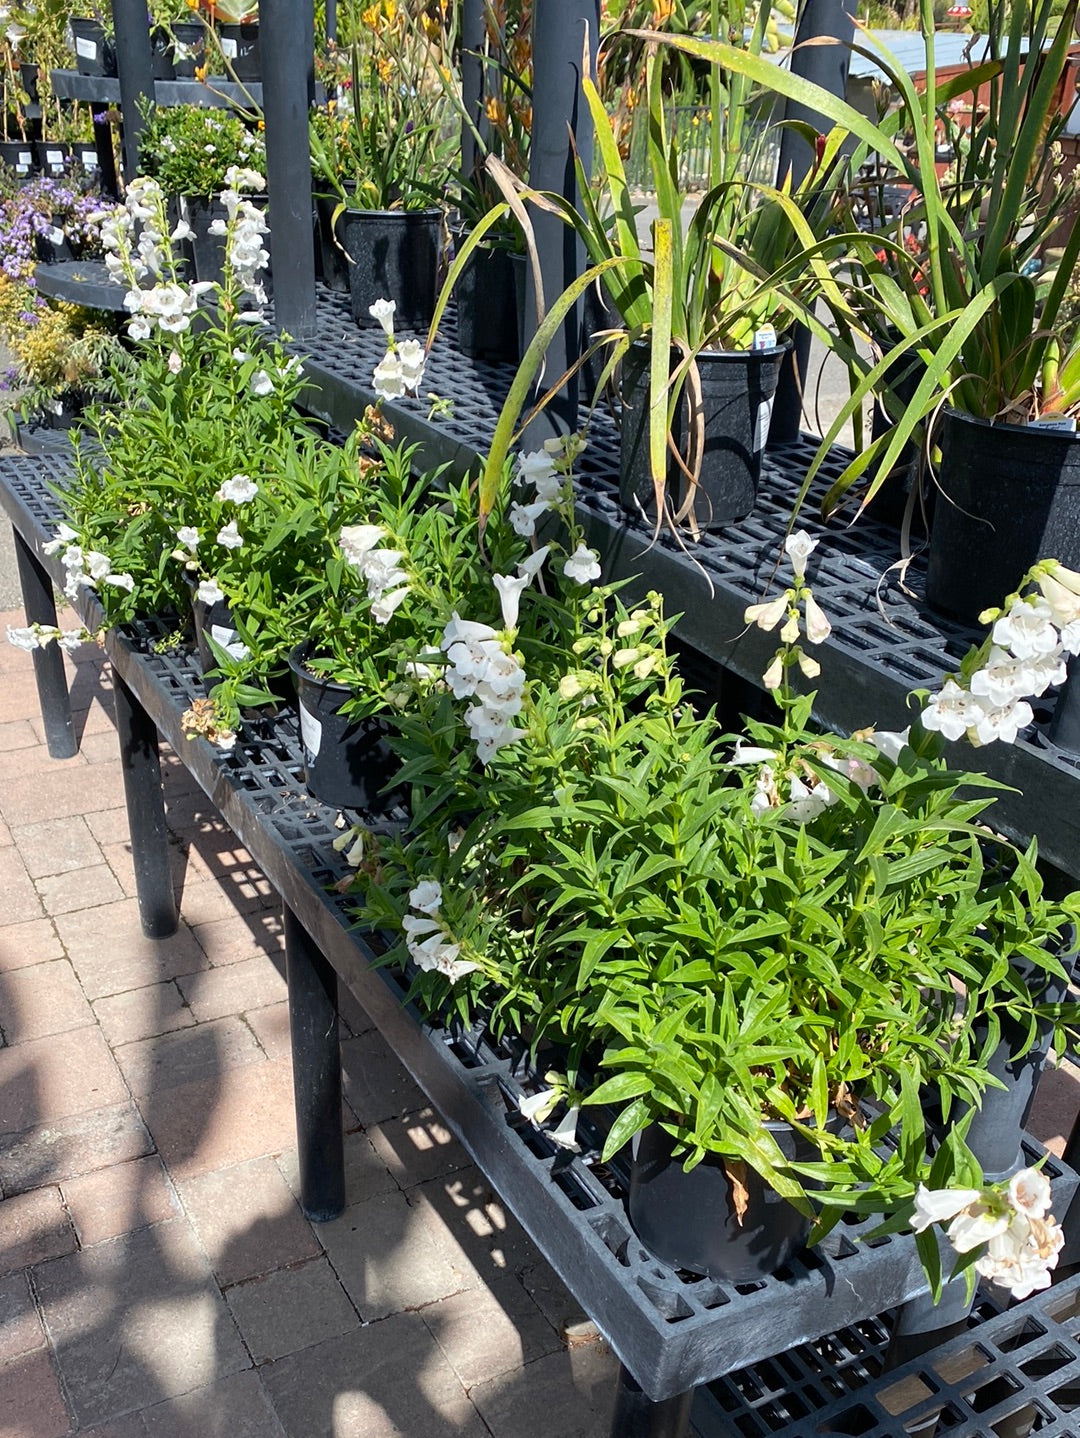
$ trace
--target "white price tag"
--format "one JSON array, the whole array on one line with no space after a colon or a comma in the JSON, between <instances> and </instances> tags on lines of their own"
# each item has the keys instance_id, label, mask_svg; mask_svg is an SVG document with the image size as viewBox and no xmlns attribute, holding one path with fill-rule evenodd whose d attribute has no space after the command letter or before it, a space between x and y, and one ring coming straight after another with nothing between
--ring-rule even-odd
<instances>
[{"instance_id":1,"label":"white price tag","mask_svg":"<svg viewBox=\"0 0 1080 1438\"><path fill-rule=\"evenodd\" d=\"M302 701L299 705L300 723L302 740L305 751L314 759L318 756L321 744L322 726L320 721L305 708Z\"/></svg>"},{"instance_id":2,"label":"white price tag","mask_svg":"<svg viewBox=\"0 0 1080 1438\"><path fill-rule=\"evenodd\" d=\"M62 150L46 150L46 162L50 165L57 165L62 166L64 162L64 155Z\"/></svg>"},{"instance_id":3,"label":"white price tag","mask_svg":"<svg viewBox=\"0 0 1080 1438\"><path fill-rule=\"evenodd\" d=\"M46 237L51 244L58 247L65 242L65 235L63 230L57 227L54 227L47 231Z\"/></svg>"},{"instance_id":4,"label":"white price tag","mask_svg":"<svg viewBox=\"0 0 1080 1438\"><path fill-rule=\"evenodd\" d=\"M755 453L762 451L765 447L770 429L773 404L773 397L771 396L766 400L762 400L759 404L756 418L753 447Z\"/></svg>"},{"instance_id":5,"label":"white price tag","mask_svg":"<svg viewBox=\"0 0 1080 1438\"><path fill-rule=\"evenodd\" d=\"M31 152L20 151L18 154L18 165L21 167L29 167L32 163L32 156Z\"/></svg>"},{"instance_id":6,"label":"white price tag","mask_svg":"<svg viewBox=\"0 0 1080 1438\"><path fill-rule=\"evenodd\" d=\"M1077 433L1077 422L1076 418L1057 415L1059 416L1044 416L1030 422L1028 427L1051 431L1069 433Z\"/></svg>"},{"instance_id":7,"label":"white price tag","mask_svg":"<svg viewBox=\"0 0 1080 1438\"><path fill-rule=\"evenodd\" d=\"M96 149L81 151L79 157L80 163L84 170L89 171L98 169L98 155Z\"/></svg>"},{"instance_id":8,"label":"white price tag","mask_svg":"<svg viewBox=\"0 0 1080 1438\"><path fill-rule=\"evenodd\" d=\"M221 37L220 42L221 50L224 57L228 59L236 59L238 52L238 44L236 40L230 37Z\"/></svg>"},{"instance_id":9,"label":"white price tag","mask_svg":"<svg viewBox=\"0 0 1080 1438\"><path fill-rule=\"evenodd\" d=\"M98 46L96 41L83 37L76 37L75 42L75 48L77 55L87 59L96 59L98 54Z\"/></svg>"},{"instance_id":10,"label":"white price tag","mask_svg":"<svg viewBox=\"0 0 1080 1438\"><path fill-rule=\"evenodd\" d=\"M210 625L210 636L215 643L224 648L236 641L239 633L233 628L220 625Z\"/></svg>"}]
</instances>

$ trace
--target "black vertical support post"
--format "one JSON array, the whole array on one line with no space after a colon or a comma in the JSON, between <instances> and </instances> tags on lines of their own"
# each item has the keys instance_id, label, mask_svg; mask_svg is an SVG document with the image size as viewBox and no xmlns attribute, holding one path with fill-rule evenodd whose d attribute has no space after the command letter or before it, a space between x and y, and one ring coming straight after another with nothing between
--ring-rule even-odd
<instances>
[{"instance_id":1,"label":"black vertical support post","mask_svg":"<svg viewBox=\"0 0 1080 1438\"><path fill-rule=\"evenodd\" d=\"M617 1379L615 1408L610 1438L685 1438L689 1431L689 1417L693 1396L693 1389L666 1400L656 1402L649 1400L624 1366L620 1366Z\"/></svg>"},{"instance_id":2,"label":"black vertical support post","mask_svg":"<svg viewBox=\"0 0 1080 1438\"><path fill-rule=\"evenodd\" d=\"M104 111L92 110L94 141L98 159L98 170L102 192L115 198L119 198L119 189L114 152L114 138L112 125L108 118L108 107ZM106 117L99 120L100 114Z\"/></svg>"},{"instance_id":3,"label":"black vertical support post","mask_svg":"<svg viewBox=\"0 0 1080 1438\"><path fill-rule=\"evenodd\" d=\"M587 25L589 44L594 58L599 24L599 0L536 0L533 17L533 123L530 150L530 183L534 188L558 192L574 202L577 197L570 133L572 129L586 174L591 173L592 125L581 92L581 71ZM545 301L549 305L582 272L584 255L575 231L556 216L532 209ZM522 446L527 450L539 448L545 438L572 432L577 426L577 383L576 376L528 427ZM545 391L580 357L580 304L573 307L548 349L541 392ZM531 341L536 329L535 281L529 265L526 284L526 339Z\"/></svg>"},{"instance_id":4,"label":"black vertical support post","mask_svg":"<svg viewBox=\"0 0 1080 1438\"><path fill-rule=\"evenodd\" d=\"M150 938L169 938L177 929L177 912L171 873L170 854L161 780L157 729L141 703L114 667L113 671L117 728L139 910L143 933Z\"/></svg>"},{"instance_id":5,"label":"black vertical support post","mask_svg":"<svg viewBox=\"0 0 1080 1438\"><path fill-rule=\"evenodd\" d=\"M145 123L139 108L139 100L145 96L153 100L155 94L151 45L146 0L112 0L112 5L123 123L123 164L125 179L130 180L137 171L140 136Z\"/></svg>"},{"instance_id":6,"label":"black vertical support post","mask_svg":"<svg viewBox=\"0 0 1080 1438\"><path fill-rule=\"evenodd\" d=\"M345 1205L340 1052L338 1037L337 974L285 903L283 911L301 1196L301 1207L311 1222L329 1221L339 1216Z\"/></svg>"},{"instance_id":7,"label":"black vertical support post","mask_svg":"<svg viewBox=\"0 0 1080 1438\"><path fill-rule=\"evenodd\" d=\"M803 0L795 32L795 45L791 58L791 71L841 99L845 95L857 0ZM769 446L790 443L799 437L802 414L802 389L806 388L811 336L803 326L795 329L794 344L782 363L769 434ZM808 175L816 159L811 146L800 136L786 129L781 138L778 174L780 181L790 171L794 186ZM831 129L831 122L804 106L789 101L784 118L805 121L822 132ZM810 45L804 42L832 36L839 43Z\"/></svg>"},{"instance_id":8,"label":"black vertical support post","mask_svg":"<svg viewBox=\"0 0 1080 1438\"><path fill-rule=\"evenodd\" d=\"M315 265L308 113L314 94L313 44L314 28L312 0L261 0L259 13L270 225L275 256L282 257L274 266L274 311L276 328L298 338L314 333L316 317Z\"/></svg>"},{"instance_id":9,"label":"black vertical support post","mask_svg":"<svg viewBox=\"0 0 1080 1438\"><path fill-rule=\"evenodd\" d=\"M461 79L464 116L461 127L461 174L467 178L472 177L480 161L476 133L484 134L484 82L482 53L485 39L484 0L463 0L461 40Z\"/></svg>"},{"instance_id":10,"label":"black vertical support post","mask_svg":"<svg viewBox=\"0 0 1080 1438\"><path fill-rule=\"evenodd\" d=\"M73 757L79 750L74 733L62 651L54 642L45 647L33 649L33 659L38 697L48 750L51 757L61 759ZM51 580L31 549L17 530L13 530L16 558L25 613L28 623L56 627L57 617Z\"/></svg>"},{"instance_id":11,"label":"black vertical support post","mask_svg":"<svg viewBox=\"0 0 1080 1438\"><path fill-rule=\"evenodd\" d=\"M325 37L328 43L337 43L337 0L325 0Z\"/></svg>"}]
</instances>

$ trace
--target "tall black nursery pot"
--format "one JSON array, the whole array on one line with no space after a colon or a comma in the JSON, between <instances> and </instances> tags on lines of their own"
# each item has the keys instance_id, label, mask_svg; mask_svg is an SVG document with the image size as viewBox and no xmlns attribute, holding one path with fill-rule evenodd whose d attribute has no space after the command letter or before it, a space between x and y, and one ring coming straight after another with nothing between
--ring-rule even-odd
<instances>
[{"instance_id":1,"label":"tall black nursery pot","mask_svg":"<svg viewBox=\"0 0 1080 1438\"><path fill-rule=\"evenodd\" d=\"M227 63L228 79L234 76L239 81L261 81L261 61L258 23L219 23L216 28L222 56ZM218 68L216 55L211 62L212 68Z\"/></svg>"},{"instance_id":2,"label":"tall black nursery pot","mask_svg":"<svg viewBox=\"0 0 1080 1438\"><path fill-rule=\"evenodd\" d=\"M697 358L704 411L705 441L694 506L695 519L702 528L715 530L747 516L754 507L782 357L788 346L781 344L757 351L703 351ZM633 513L652 514L653 502L649 460L649 344L636 340L623 360L621 381L620 494L623 505ZM681 469L671 460L668 470L669 493L677 508L685 500L687 483ZM681 448L686 431L685 390L672 426L673 441Z\"/></svg>"},{"instance_id":3,"label":"tall black nursery pot","mask_svg":"<svg viewBox=\"0 0 1080 1438\"><path fill-rule=\"evenodd\" d=\"M458 280L456 288L458 345L462 352L473 358L516 363L520 357L518 327L517 288L512 251L498 244L481 244L471 254ZM452 230L456 245L460 247L469 232L461 226Z\"/></svg>"},{"instance_id":4,"label":"tall black nursery pot","mask_svg":"<svg viewBox=\"0 0 1080 1438\"><path fill-rule=\"evenodd\" d=\"M341 222L342 242L352 262L348 267L352 316L361 327L372 327L378 324L369 314L369 307L381 298L396 302L395 324L402 329L425 329L430 322L436 302L443 239L444 213L438 209L374 211L346 209Z\"/></svg>"},{"instance_id":5,"label":"tall black nursery pot","mask_svg":"<svg viewBox=\"0 0 1080 1438\"><path fill-rule=\"evenodd\" d=\"M204 678L217 669L217 660L207 640L211 638L223 648L237 641L240 637L234 625L232 612L227 600L222 599L209 604L198 598L196 586L192 583L192 609L195 640L201 668ZM209 682L209 687L213 687L221 677L216 674Z\"/></svg>"},{"instance_id":6,"label":"tall black nursery pot","mask_svg":"<svg viewBox=\"0 0 1080 1438\"><path fill-rule=\"evenodd\" d=\"M306 641L291 652L289 662L298 699L306 783L312 795L330 805L369 812L385 810L404 795L402 789L379 795L400 770L401 762L389 745L387 724L377 718L350 719L339 711L355 695L350 688L312 672L305 664L313 646Z\"/></svg>"},{"instance_id":7,"label":"tall black nursery pot","mask_svg":"<svg viewBox=\"0 0 1080 1438\"><path fill-rule=\"evenodd\" d=\"M1025 572L1040 558L1055 557L1071 568L1080 567L1080 435L1036 427L994 423L953 410L943 413L940 432L941 460L929 552L926 599L935 608L974 623L982 610L996 605L1016 589Z\"/></svg>"},{"instance_id":8,"label":"tall black nursery pot","mask_svg":"<svg viewBox=\"0 0 1080 1438\"><path fill-rule=\"evenodd\" d=\"M657 1257L677 1268L733 1282L750 1282L774 1273L804 1247L812 1224L746 1165L747 1207L740 1225L724 1161L717 1155L708 1155L688 1173L673 1155L675 1140L656 1124L638 1134L633 1149L629 1203L629 1218L638 1236ZM764 1125L787 1158L819 1159L819 1151L785 1122L768 1122Z\"/></svg>"},{"instance_id":9,"label":"tall black nursery pot","mask_svg":"<svg viewBox=\"0 0 1080 1438\"><path fill-rule=\"evenodd\" d=\"M103 27L97 20L86 18L73 18L69 22L73 37L77 71L81 74L97 76L113 76L117 74L116 52L114 43L107 38Z\"/></svg>"}]
</instances>

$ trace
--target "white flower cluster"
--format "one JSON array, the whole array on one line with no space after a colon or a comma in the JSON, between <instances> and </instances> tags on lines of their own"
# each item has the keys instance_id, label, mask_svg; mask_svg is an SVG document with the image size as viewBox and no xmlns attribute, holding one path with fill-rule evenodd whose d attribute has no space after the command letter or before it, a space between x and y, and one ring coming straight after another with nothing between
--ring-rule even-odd
<instances>
[{"instance_id":1,"label":"white flower cluster","mask_svg":"<svg viewBox=\"0 0 1080 1438\"><path fill-rule=\"evenodd\" d=\"M422 971L439 971L453 983L466 974L479 968L479 964L459 958L460 944L455 942L438 915L442 900L441 886L435 880L424 880L411 890L409 897L410 907L417 912L405 915L402 921L408 952Z\"/></svg>"},{"instance_id":2,"label":"white flower cluster","mask_svg":"<svg viewBox=\"0 0 1080 1438\"><path fill-rule=\"evenodd\" d=\"M774 763L777 757L774 750L738 743L731 761L735 765L760 764L750 805L752 812L758 815L775 811L778 818L789 818L802 823L811 821L836 801L837 797L823 778L808 766L778 776ZM817 753L824 765L849 779L865 792L880 783L880 776L873 767L855 756L838 757L833 751L822 748ZM878 752L895 763L908 740L909 730L899 731L873 731L865 736Z\"/></svg>"},{"instance_id":3,"label":"white flower cluster","mask_svg":"<svg viewBox=\"0 0 1080 1438\"><path fill-rule=\"evenodd\" d=\"M27 651L46 648L50 643L55 642L64 650L72 651L91 638L89 631L82 627L64 632L56 626L47 626L36 622L26 627L7 626L7 641L17 648Z\"/></svg>"},{"instance_id":4,"label":"white flower cluster","mask_svg":"<svg viewBox=\"0 0 1080 1438\"><path fill-rule=\"evenodd\" d=\"M564 1095L560 1085L539 1090L535 1094L518 1098L518 1110L529 1121L539 1127L548 1119ZM579 1149L576 1132L580 1109L580 1105L570 1105L564 1117L554 1130L545 1130L549 1139L559 1147L575 1150Z\"/></svg>"},{"instance_id":5,"label":"white flower cluster","mask_svg":"<svg viewBox=\"0 0 1080 1438\"><path fill-rule=\"evenodd\" d=\"M793 570L795 584L774 599L748 606L744 613L744 623L754 625L769 633L784 621L779 637L785 646L796 646L800 634L800 602L802 606L802 621L808 643L821 644L831 632L831 624L804 581L807 561L819 542L801 530L787 538L784 548ZM764 686L770 690L778 688L783 681L784 661L782 653L777 653L763 677ZM796 647L791 651L804 677L815 679L820 673L820 664Z\"/></svg>"},{"instance_id":6,"label":"white flower cluster","mask_svg":"<svg viewBox=\"0 0 1080 1438\"><path fill-rule=\"evenodd\" d=\"M998 1188L929 1190L920 1184L910 1228L918 1234L934 1223L949 1223L946 1236L957 1253L965 1254L985 1243L987 1251L974 1263L978 1274L1009 1290L1016 1300L1049 1286L1064 1242L1064 1233L1050 1212L1051 1184L1038 1169L1026 1168L1013 1175L1005 1192Z\"/></svg>"},{"instance_id":7,"label":"white flower cluster","mask_svg":"<svg viewBox=\"0 0 1080 1438\"><path fill-rule=\"evenodd\" d=\"M516 485L532 487L534 498L524 503L512 501L509 513L510 526L522 537L531 538L535 535L537 522L545 513L562 508L570 499L570 476L573 460L585 447L585 440L578 434L548 438L540 450L519 455L515 480ZM574 552L568 556L563 566L563 575L574 583L587 584L600 580L602 571L597 553L579 541Z\"/></svg>"},{"instance_id":8,"label":"white flower cluster","mask_svg":"<svg viewBox=\"0 0 1080 1438\"><path fill-rule=\"evenodd\" d=\"M91 222L99 225L107 271L114 282L127 284L131 287L144 280L158 278L170 263L171 255L165 218L165 199L159 183L148 177L136 177L128 184L124 205L97 211L90 217ZM186 224L183 229L190 234Z\"/></svg>"},{"instance_id":9,"label":"white flower cluster","mask_svg":"<svg viewBox=\"0 0 1080 1438\"><path fill-rule=\"evenodd\" d=\"M1080 653L1080 576L1057 563L1035 579L1041 594L1014 598L1008 610L993 623L989 649L982 664L968 677L966 689L953 678L947 679L940 693L931 696L922 715L923 726L953 741L966 737L976 747L998 740L1013 744L1019 732L1033 721L1033 712L1026 698L1037 697L1066 679L1066 656Z\"/></svg>"},{"instance_id":10,"label":"white flower cluster","mask_svg":"<svg viewBox=\"0 0 1080 1438\"><path fill-rule=\"evenodd\" d=\"M267 296L260 279L260 272L269 266L269 253L262 243L269 231L263 211L242 195L241 190L260 191L265 188L265 180L256 171L233 166L225 173L226 188L219 197L227 212L227 218L217 218L210 223L209 233L226 238L226 266L231 269L240 287L253 295L259 306L266 306Z\"/></svg>"},{"instance_id":11,"label":"white flower cluster","mask_svg":"<svg viewBox=\"0 0 1080 1438\"><path fill-rule=\"evenodd\" d=\"M381 526L366 524L342 527L339 538L339 543L347 563L365 579L373 617L380 625L386 625L394 613L409 593L409 575L399 564L405 556L402 551L377 548L388 532Z\"/></svg>"},{"instance_id":12,"label":"white flower cluster","mask_svg":"<svg viewBox=\"0 0 1080 1438\"><path fill-rule=\"evenodd\" d=\"M61 523L54 532L54 538L43 546L43 553L48 556L60 554L65 573L64 594L73 601L82 588L96 589L102 583L132 593L135 587L133 575L126 573L113 573L110 558L102 552L83 548L75 542L79 536L68 525Z\"/></svg>"},{"instance_id":13,"label":"white flower cluster","mask_svg":"<svg viewBox=\"0 0 1080 1438\"><path fill-rule=\"evenodd\" d=\"M511 722L521 712L526 677L522 663L493 628L485 624L460 619L455 610L451 620L445 627L441 645L448 662L445 679L456 699L470 698L476 701L465 712L465 719L479 759L486 764L504 747L519 740L524 732Z\"/></svg>"},{"instance_id":14,"label":"white flower cluster","mask_svg":"<svg viewBox=\"0 0 1080 1438\"><path fill-rule=\"evenodd\" d=\"M423 346L416 338L397 342L394 333L394 318L396 303L391 300L380 299L369 307L369 313L382 326L388 346L385 354L373 371L373 383L376 396L380 399L392 400L401 398L407 394L417 395L423 376L427 357Z\"/></svg>"}]
</instances>

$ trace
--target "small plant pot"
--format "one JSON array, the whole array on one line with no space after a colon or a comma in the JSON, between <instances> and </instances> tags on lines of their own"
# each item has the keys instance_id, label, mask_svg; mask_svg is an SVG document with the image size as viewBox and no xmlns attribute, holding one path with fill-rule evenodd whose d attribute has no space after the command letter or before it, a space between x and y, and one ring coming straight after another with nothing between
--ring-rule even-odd
<instances>
[{"instance_id":1,"label":"small plant pot","mask_svg":"<svg viewBox=\"0 0 1080 1438\"><path fill-rule=\"evenodd\" d=\"M334 212L339 202L336 196L314 195L314 202L317 218L318 242L318 254L323 282L333 293L350 294L349 263L342 247L344 242L343 216L339 216L335 226L333 219Z\"/></svg>"},{"instance_id":2,"label":"small plant pot","mask_svg":"<svg viewBox=\"0 0 1080 1438\"><path fill-rule=\"evenodd\" d=\"M424 329L430 323L436 301L443 240L443 214L441 210L375 211L349 209L342 215L342 241L352 263L348 266L352 316L360 327L376 327L378 322L369 315L369 307L381 298L395 301L395 322L401 329Z\"/></svg>"},{"instance_id":3,"label":"small plant pot","mask_svg":"<svg viewBox=\"0 0 1080 1438\"><path fill-rule=\"evenodd\" d=\"M27 104L32 105L40 104L39 83L39 68L36 62L20 62L20 82L27 96Z\"/></svg>"},{"instance_id":4,"label":"small plant pot","mask_svg":"<svg viewBox=\"0 0 1080 1438\"><path fill-rule=\"evenodd\" d=\"M205 63L207 28L201 21L176 21L169 26L172 68L174 79L193 79L197 68Z\"/></svg>"},{"instance_id":5,"label":"small plant pot","mask_svg":"<svg viewBox=\"0 0 1080 1438\"><path fill-rule=\"evenodd\" d=\"M471 255L456 284L458 347L469 357L516 364L520 358L516 284L512 253L504 246L481 244ZM460 229L453 235L459 245L466 237L467 231Z\"/></svg>"},{"instance_id":6,"label":"small plant pot","mask_svg":"<svg viewBox=\"0 0 1080 1438\"><path fill-rule=\"evenodd\" d=\"M628 1215L637 1235L654 1254L675 1268L733 1282L751 1282L774 1273L805 1247L812 1223L761 1179L749 1165L745 1166L746 1207L741 1223L735 1206L733 1186L722 1158L710 1154L688 1173L673 1155L675 1140L657 1124L639 1133L633 1147ZM767 1122L764 1126L788 1158L819 1159L818 1150L784 1122Z\"/></svg>"},{"instance_id":7,"label":"small plant pot","mask_svg":"<svg viewBox=\"0 0 1080 1438\"><path fill-rule=\"evenodd\" d=\"M187 197L180 197L178 213L185 218L194 233L186 243L187 251L197 281L218 284L223 284L226 256L226 237L209 232L214 219L227 219L227 210L217 197ZM262 283L268 294L273 294L269 269L262 272ZM270 235L263 236L263 246L270 252ZM259 204L259 196L254 203Z\"/></svg>"},{"instance_id":8,"label":"small plant pot","mask_svg":"<svg viewBox=\"0 0 1080 1438\"><path fill-rule=\"evenodd\" d=\"M61 178L70 170L71 148L68 144L47 140L34 142L34 148L38 169L44 175L54 178Z\"/></svg>"},{"instance_id":9,"label":"small plant pot","mask_svg":"<svg viewBox=\"0 0 1080 1438\"><path fill-rule=\"evenodd\" d=\"M43 233L34 233L35 252L40 263L47 264L55 264L78 259L82 248L73 244L61 226L56 224L54 220L50 228Z\"/></svg>"},{"instance_id":10,"label":"small plant pot","mask_svg":"<svg viewBox=\"0 0 1080 1438\"><path fill-rule=\"evenodd\" d=\"M151 31L152 72L154 80L172 81L175 77L172 34L165 26L156 26Z\"/></svg>"},{"instance_id":11,"label":"small plant pot","mask_svg":"<svg viewBox=\"0 0 1080 1438\"><path fill-rule=\"evenodd\" d=\"M290 654L289 663L297 693L307 788L315 798L334 806L371 813L384 810L404 795L402 790L381 793L395 778L402 764L388 743L388 726L379 718L350 719L340 711L354 696L352 689L311 672L304 661L311 655L311 643L306 641Z\"/></svg>"},{"instance_id":12,"label":"small plant pot","mask_svg":"<svg viewBox=\"0 0 1080 1438\"><path fill-rule=\"evenodd\" d=\"M193 625L196 647L204 680L219 667L207 638L224 647L235 642L240 638L234 626L232 611L227 601L220 600L211 605L199 599L193 585L192 600ZM217 675L209 680L207 688L212 688L217 681Z\"/></svg>"},{"instance_id":13,"label":"small plant pot","mask_svg":"<svg viewBox=\"0 0 1080 1438\"><path fill-rule=\"evenodd\" d=\"M71 158L73 165L77 166L86 176L92 176L99 173L101 167L99 154L96 145L85 142L77 142L72 148Z\"/></svg>"},{"instance_id":14,"label":"small plant pot","mask_svg":"<svg viewBox=\"0 0 1080 1438\"><path fill-rule=\"evenodd\" d=\"M91 396L84 391L72 389L55 396L43 404L37 415L39 427L54 430L69 430L77 424Z\"/></svg>"},{"instance_id":15,"label":"small plant pot","mask_svg":"<svg viewBox=\"0 0 1080 1438\"><path fill-rule=\"evenodd\" d=\"M703 351L698 357L704 420L704 448L693 508L697 525L714 531L748 516L754 508L782 358L788 345L782 344L758 351ZM649 461L649 344L635 341L623 360L621 381L620 496L626 509L652 518L655 508ZM669 461L667 480L672 505L679 509L687 496L687 482L680 467ZM673 440L681 449L686 431L686 388L671 427Z\"/></svg>"},{"instance_id":16,"label":"small plant pot","mask_svg":"<svg viewBox=\"0 0 1080 1438\"><path fill-rule=\"evenodd\" d=\"M103 27L98 21L86 18L74 18L69 21L73 37L77 72L85 75L114 77L117 73L116 53L114 43L107 38Z\"/></svg>"},{"instance_id":17,"label":"small plant pot","mask_svg":"<svg viewBox=\"0 0 1080 1438\"><path fill-rule=\"evenodd\" d=\"M257 23L232 24L228 23L219 23L216 28L222 57L227 62L226 71L228 78L234 76L239 81L250 81L257 82L261 80L261 59L259 41L259 27Z\"/></svg>"},{"instance_id":18,"label":"small plant pot","mask_svg":"<svg viewBox=\"0 0 1080 1438\"><path fill-rule=\"evenodd\" d=\"M0 141L0 161L15 175L17 182L24 182L31 178L35 172L36 166L33 142L19 141Z\"/></svg>"}]
</instances>

